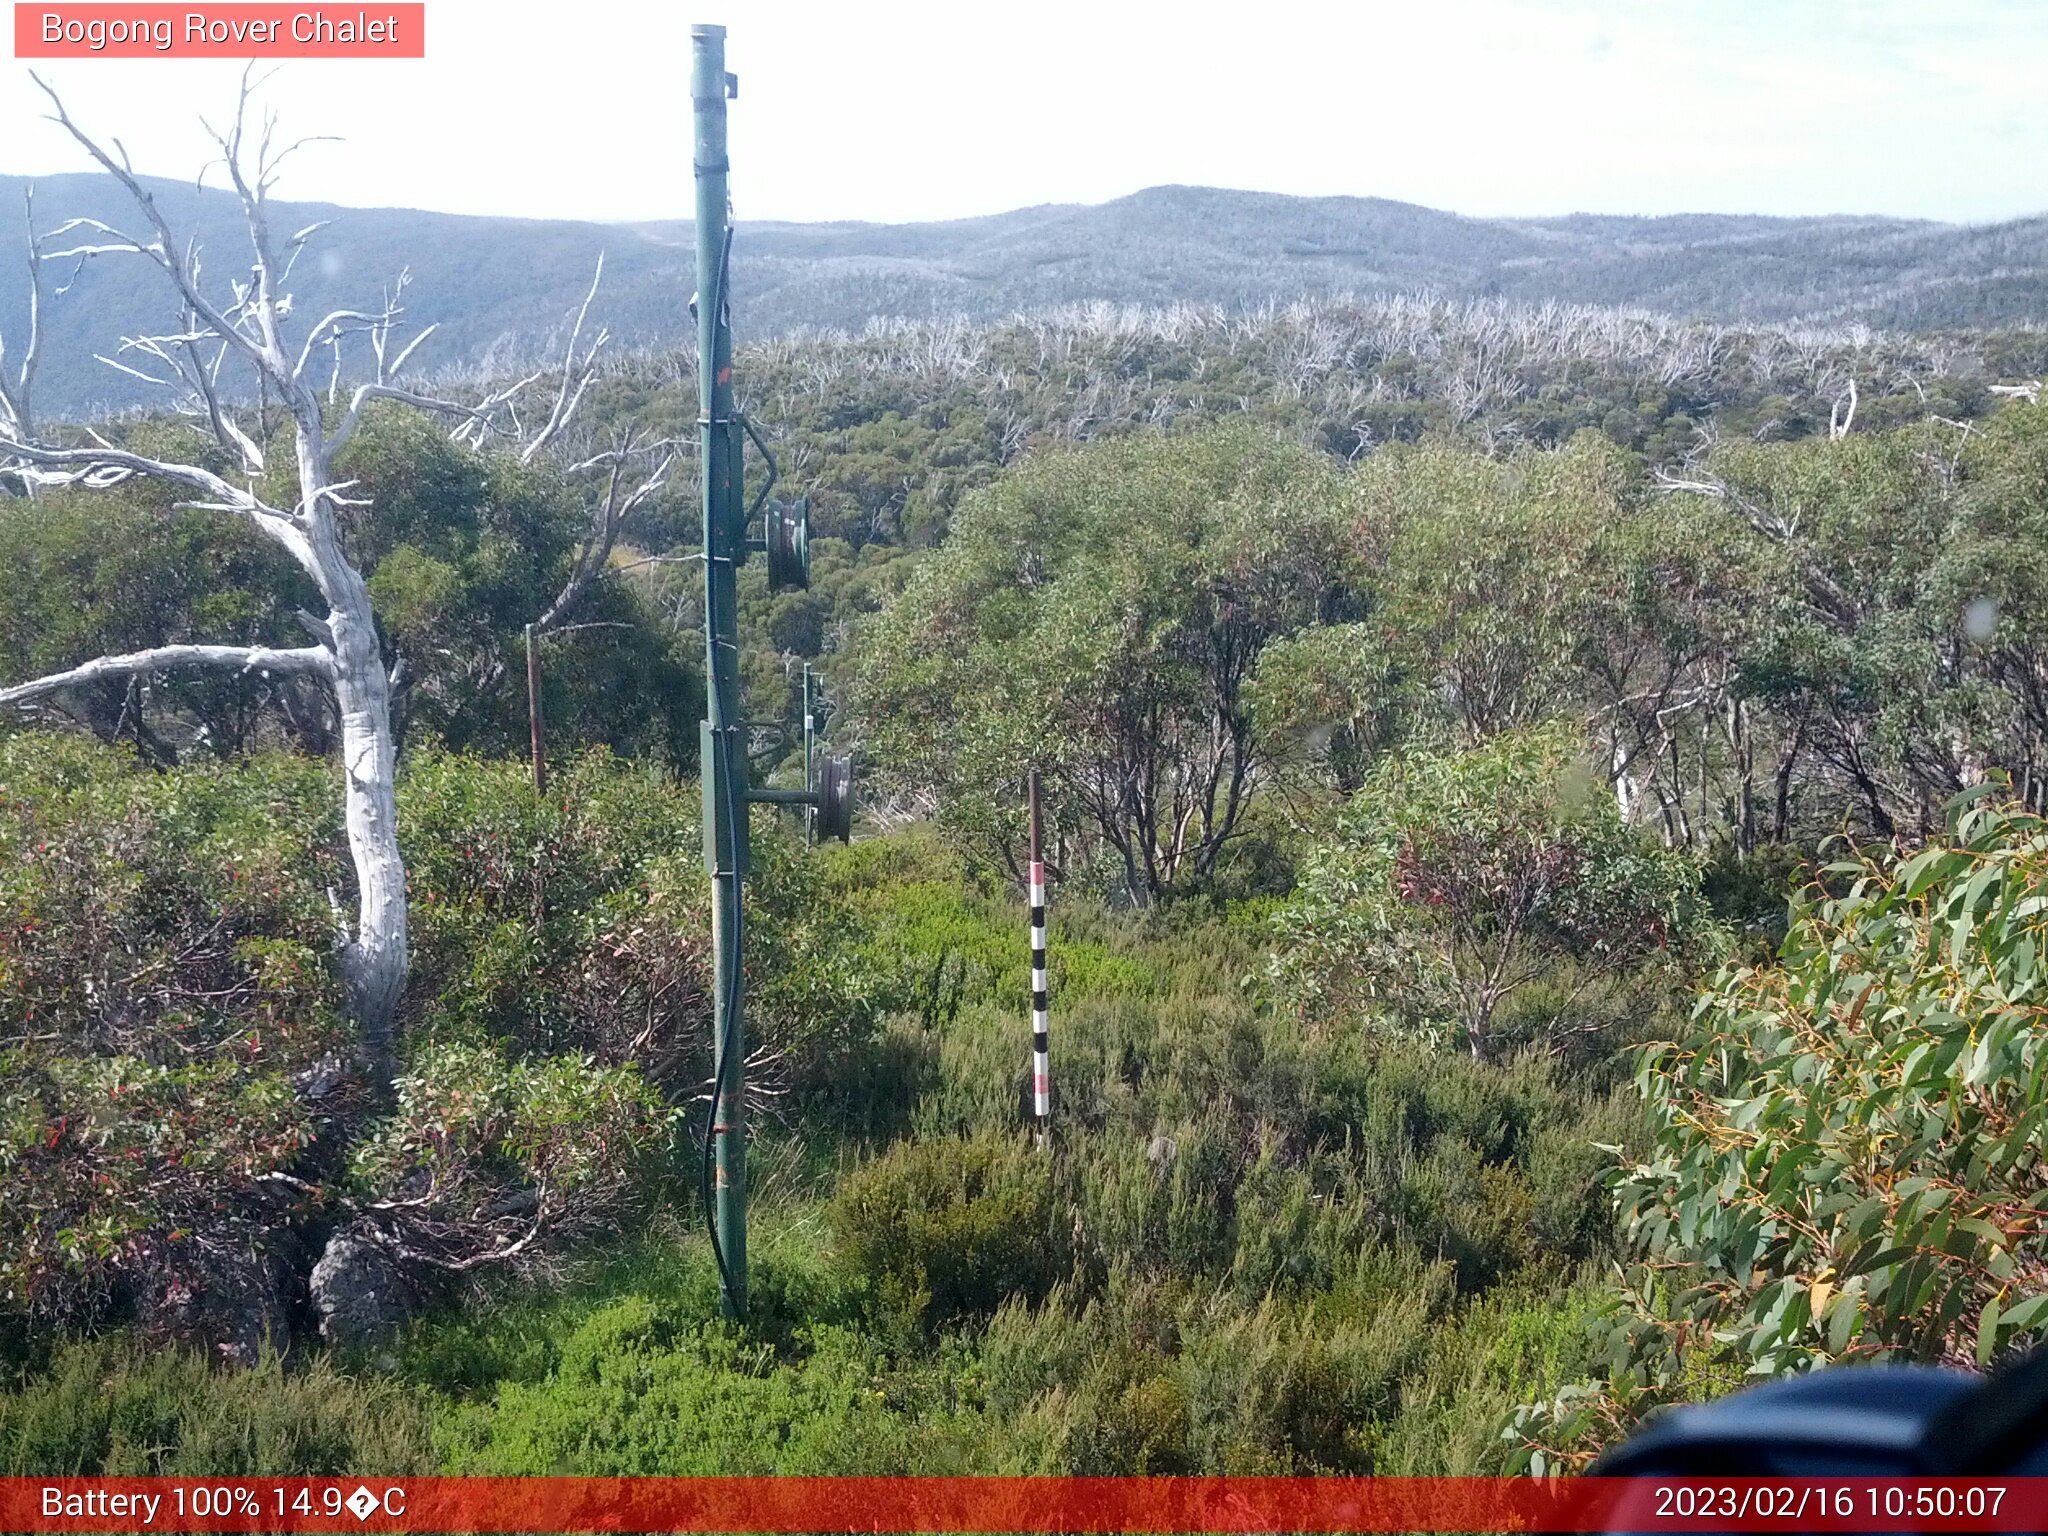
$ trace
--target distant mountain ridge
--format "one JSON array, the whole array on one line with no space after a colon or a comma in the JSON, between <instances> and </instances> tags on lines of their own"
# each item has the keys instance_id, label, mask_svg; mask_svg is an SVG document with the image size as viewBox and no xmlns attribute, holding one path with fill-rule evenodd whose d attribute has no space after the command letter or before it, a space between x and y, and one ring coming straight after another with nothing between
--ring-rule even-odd
<instances>
[{"instance_id":1,"label":"distant mountain ridge","mask_svg":"<svg viewBox=\"0 0 2048 1536\"><path fill-rule=\"evenodd\" d=\"M977 218L916 224L742 222L735 239L734 289L743 339L808 327L857 328L874 317L994 319L1025 310L1096 300L1248 306L1319 293L1428 290L1447 296L1620 305L1715 321L1859 323L1910 330L2048 322L2048 215L1978 227L1879 217L1776 218L1736 215L1480 219L1372 197L1309 197L1165 185L1099 205L1046 205ZM280 231L330 219L290 282L302 313L374 300L404 267L411 269L410 318L442 325L424 356L445 370L505 367L551 351L603 251L607 276L596 314L628 348L678 339L693 279L690 225L682 221L613 225L280 202L273 213ZM145 387L90 359L126 334L161 328L168 309L163 279L138 258L97 257L51 308L40 397L44 410L66 414L147 399ZM229 193L152 179L148 184L177 231L198 233L211 277L223 281L247 261L238 205ZM132 228L133 215L109 178L70 174L37 180L36 217L44 230L81 215ZM26 324L26 289L20 275L23 178L0 177L0 333L17 349Z\"/></svg>"}]
</instances>

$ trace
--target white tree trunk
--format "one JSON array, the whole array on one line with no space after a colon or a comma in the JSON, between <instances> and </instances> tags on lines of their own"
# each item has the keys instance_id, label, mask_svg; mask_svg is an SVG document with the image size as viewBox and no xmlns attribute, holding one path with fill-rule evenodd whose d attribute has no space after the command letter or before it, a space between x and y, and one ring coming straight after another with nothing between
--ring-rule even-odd
<instances>
[{"instance_id":1,"label":"white tree trunk","mask_svg":"<svg viewBox=\"0 0 2048 1536\"><path fill-rule=\"evenodd\" d=\"M339 707L346 833L356 877L357 915L354 933L343 942L342 967L349 1003L367 1051L383 1072L389 1069L393 1053L392 1022L409 970L408 917L406 878L398 842L395 791L395 748L390 715L390 689L365 584L359 574L344 563L341 590L330 594L329 626L335 641L334 687Z\"/></svg>"}]
</instances>

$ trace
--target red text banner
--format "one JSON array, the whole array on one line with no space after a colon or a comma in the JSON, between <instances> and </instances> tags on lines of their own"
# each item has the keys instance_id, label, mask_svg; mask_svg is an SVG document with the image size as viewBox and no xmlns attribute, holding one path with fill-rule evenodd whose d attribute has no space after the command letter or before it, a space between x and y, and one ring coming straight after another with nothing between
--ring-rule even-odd
<instances>
[{"instance_id":1,"label":"red text banner","mask_svg":"<svg viewBox=\"0 0 2048 1536\"><path fill-rule=\"evenodd\" d=\"M174 58L181 57L274 58L423 58L425 54L425 6L424 2L329 6L258 3L199 4L28 3L18 0L14 5L14 50L16 58Z\"/></svg>"},{"instance_id":2,"label":"red text banner","mask_svg":"<svg viewBox=\"0 0 2048 1536\"><path fill-rule=\"evenodd\" d=\"M1940 1479L1018 1478L363 1478L0 1479L0 1529L23 1532L878 1532L1159 1533L1407 1531L2023 1531L2048 1529L2048 1479Z\"/></svg>"}]
</instances>

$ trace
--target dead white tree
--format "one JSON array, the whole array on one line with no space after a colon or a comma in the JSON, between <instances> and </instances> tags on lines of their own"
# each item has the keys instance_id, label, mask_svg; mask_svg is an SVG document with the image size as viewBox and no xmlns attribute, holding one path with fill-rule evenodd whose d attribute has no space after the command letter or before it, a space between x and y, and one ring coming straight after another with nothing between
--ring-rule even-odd
<instances>
[{"instance_id":1,"label":"dead white tree","mask_svg":"<svg viewBox=\"0 0 2048 1536\"><path fill-rule=\"evenodd\" d=\"M26 331L17 360L10 365L5 335L0 333L0 432L11 438L29 439L34 433L33 396L36 371L40 352L43 301L43 258L36 232L33 185L24 189L28 289Z\"/></svg>"},{"instance_id":2,"label":"dead white tree","mask_svg":"<svg viewBox=\"0 0 2048 1536\"><path fill-rule=\"evenodd\" d=\"M1838 440L1847 436L1852 428L1858 404L1858 387L1853 375L1848 379L1846 391L1833 402L1830 409L1830 422L1829 435L1831 440Z\"/></svg>"},{"instance_id":3,"label":"dead white tree","mask_svg":"<svg viewBox=\"0 0 2048 1536\"><path fill-rule=\"evenodd\" d=\"M573 423L587 392L599 375L599 357L611 335L601 327L586 343L584 336L591 308L601 288L604 259L599 255L590 287L572 317L562 360L560 382L547 417L530 433L519 430L516 415L513 419L520 463L554 462L571 483L597 485L586 505L587 529L565 582L532 626L540 636L561 628L575 604L610 568L610 556L634 515L664 490L680 452L675 438L647 439L630 428L615 434L604 447L591 449L586 439L581 452L571 446Z\"/></svg>"},{"instance_id":4,"label":"dead white tree","mask_svg":"<svg viewBox=\"0 0 2048 1536\"><path fill-rule=\"evenodd\" d=\"M91 680L197 667L248 673L311 674L330 688L337 707L347 841L356 878L352 919L335 898L338 951L349 1011L374 1075L387 1079L393 1064L392 1022L409 966L406 882L397 835L391 688L364 577L344 551L339 514L362 503L334 473L334 461L375 400L392 400L457 420L457 433L481 441L519 384L467 406L413 392L396 379L425 334L394 350L404 280L377 310L338 310L315 321L295 348L286 338L292 303L284 284L317 225L278 239L271 229L268 197L280 165L299 144L274 147L275 118L250 132L251 80L245 75L230 129L213 133L251 239L250 267L218 293L202 284L198 250L177 239L119 143L105 148L73 122L57 94L39 78L56 122L127 192L143 223L135 235L94 219L75 219L50 232L35 250L31 263L133 255L155 264L167 280L179 320L163 334L124 338L112 366L184 392L184 409L205 423L238 467L229 474L123 450L95 431L68 446L51 441L17 399L0 420L0 472L25 487L109 487L140 476L166 482L195 497L178 505L239 517L288 553L314 584L328 612L300 615L315 643L294 649L219 645L177 645L106 657L0 690L0 705L22 705ZM293 500L274 506L257 489L265 467L262 446L237 421L219 377L229 362L253 375L252 394L279 403L288 416L295 457ZM331 427L322 407L337 400L339 340L367 336L376 361L373 378L355 387ZM313 376L324 354L338 359L323 390Z\"/></svg>"},{"instance_id":5,"label":"dead white tree","mask_svg":"<svg viewBox=\"0 0 2048 1536\"><path fill-rule=\"evenodd\" d=\"M571 478L597 474L602 487L589 504L589 528L564 584L535 623L535 632L545 635L561 626L572 608L596 580L610 569L610 556L634 514L663 490L678 454L671 442L642 443L630 429L615 439L610 447L568 468Z\"/></svg>"}]
</instances>

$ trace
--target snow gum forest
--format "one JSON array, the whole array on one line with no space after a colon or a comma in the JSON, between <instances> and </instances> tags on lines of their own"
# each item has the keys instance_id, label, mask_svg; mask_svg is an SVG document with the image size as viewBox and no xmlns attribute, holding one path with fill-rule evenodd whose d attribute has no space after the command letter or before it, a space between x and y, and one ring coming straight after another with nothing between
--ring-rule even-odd
<instances>
[{"instance_id":1,"label":"snow gum forest","mask_svg":"<svg viewBox=\"0 0 2048 1536\"><path fill-rule=\"evenodd\" d=\"M1686 318L1549 299L1366 289L1255 301L1057 302L1001 316L740 332L739 399L812 514L809 589L771 593L756 560L739 577L754 781L799 786L803 669L819 679L823 742L858 764L854 840L813 849L789 812L756 807L748 898L753 1308L724 1322L698 1191L714 987L696 772L704 689L693 350L613 339L594 261L516 360L436 361L434 297L390 271L333 306L292 302L298 263L349 237L276 207L277 145L251 109L222 133L235 243L194 246L175 206L66 117L103 196L84 217L27 206L0 353L0 1473L1499 1473L1578 1468L1656 1409L1835 1360L1994 1365L2048 1336L2048 399L2048 334L2033 326ZM1024 775L1044 783L1053 1068L1049 1146L1031 1134ZM92 342L139 402L97 413L45 402L38 380L85 378L68 284L83 261L143 296ZM530 764L529 651L545 723L545 786Z\"/></svg>"}]
</instances>

